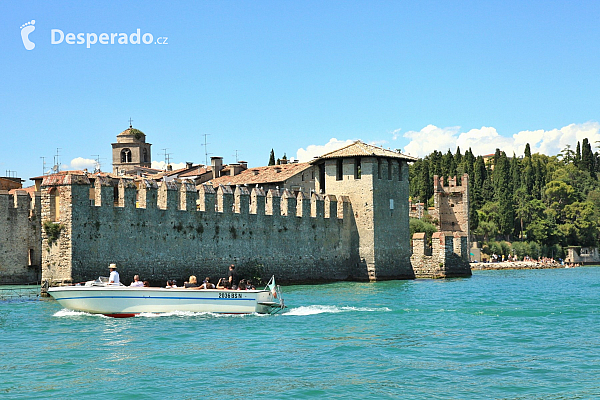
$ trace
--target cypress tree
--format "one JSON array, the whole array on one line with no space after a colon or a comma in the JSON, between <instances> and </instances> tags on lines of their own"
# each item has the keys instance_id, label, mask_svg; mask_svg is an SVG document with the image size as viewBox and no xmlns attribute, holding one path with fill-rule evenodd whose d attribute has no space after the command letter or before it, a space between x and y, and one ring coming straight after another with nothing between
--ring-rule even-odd
<instances>
[{"instance_id":1,"label":"cypress tree","mask_svg":"<svg viewBox=\"0 0 600 400\"><path fill-rule=\"evenodd\" d=\"M595 178L594 158L593 153L591 149L591 146L587 138L584 138L582 146L581 163L581 169L589 172Z\"/></svg>"},{"instance_id":2,"label":"cypress tree","mask_svg":"<svg viewBox=\"0 0 600 400\"><path fill-rule=\"evenodd\" d=\"M531 152L529 143L527 143L525 147L525 149L524 154L526 158L531 158Z\"/></svg>"},{"instance_id":3,"label":"cypress tree","mask_svg":"<svg viewBox=\"0 0 600 400\"><path fill-rule=\"evenodd\" d=\"M494 170L494 182L497 189L496 197L499 205L499 230L505 235L507 240L508 240L514 229L514 209L512 201L513 195L509 161L504 152L501 152Z\"/></svg>"},{"instance_id":4,"label":"cypress tree","mask_svg":"<svg viewBox=\"0 0 600 400\"><path fill-rule=\"evenodd\" d=\"M580 142L578 141L577 143L575 156L574 160L574 164L578 167L582 158L581 155L581 151Z\"/></svg>"},{"instance_id":5,"label":"cypress tree","mask_svg":"<svg viewBox=\"0 0 600 400\"><path fill-rule=\"evenodd\" d=\"M275 160L274 150L272 148L270 155L268 166L272 166L275 165L276 161Z\"/></svg>"}]
</instances>

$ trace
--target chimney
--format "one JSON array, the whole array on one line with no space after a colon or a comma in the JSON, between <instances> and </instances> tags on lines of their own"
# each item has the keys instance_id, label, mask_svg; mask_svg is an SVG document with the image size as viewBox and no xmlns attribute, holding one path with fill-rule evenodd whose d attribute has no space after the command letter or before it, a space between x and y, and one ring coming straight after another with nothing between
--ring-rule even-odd
<instances>
[{"instance_id":1,"label":"chimney","mask_svg":"<svg viewBox=\"0 0 600 400\"><path fill-rule=\"evenodd\" d=\"M286 159L281 159L280 161L280 165L284 165L288 163L288 160Z\"/></svg>"},{"instance_id":2,"label":"chimney","mask_svg":"<svg viewBox=\"0 0 600 400\"><path fill-rule=\"evenodd\" d=\"M254 169L252 170L251 170L253 175L255 176L259 174L259 170L258 169Z\"/></svg>"},{"instance_id":3,"label":"chimney","mask_svg":"<svg viewBox=\"0 0 600 400\"><path fill-rule=\"evenodd\" d=\"M241 165L242 170L244 170L248 169L247 162L248 161L239 161L240 167Z\"/></svg>"},{"instance_id":4,"label":"chimney","mask_svg":"<svg viewBox=\"0 0 600 400\"><path fill-rule=\"evenodd\" d=\"M274 168L274 169L276 173L280 173L281 171L281 167L278 166Z\"/></svg>"},{"instance_id":5,"label":"chimney","mask_svg":"<svg viewBox=\"0 0 600 400\"><path fill-rule=\"evenodd\" d=\"M218 178L223 167L222 162L223 158L221 157L211 157L211 166L213 178L214 179Z\"/></svg>"},{"instance_id":6,"label":"chimney","mask_svg":"<svg viewBox=\"0 0 600 400\"><path fill-rule=\"evenodd\" d=\"M193 163L191 162L186 162L186 169L191 169L193 167Z\"/></svg>"}]
</instances>

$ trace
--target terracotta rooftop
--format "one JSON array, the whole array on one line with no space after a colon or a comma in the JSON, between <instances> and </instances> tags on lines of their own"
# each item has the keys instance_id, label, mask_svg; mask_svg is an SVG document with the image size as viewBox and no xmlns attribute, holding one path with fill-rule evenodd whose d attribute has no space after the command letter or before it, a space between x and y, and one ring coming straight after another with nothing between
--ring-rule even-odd
<instances>
[{"instance_id":1,"label":"terracotta rooftop","mask_svg":"<svg viewBox=\"0 0 600 400\"><path fill-rule=\"evenodd\" d=\"M311 167L310 163L292 163L288 164L250 168L234 176L223 176L211 180L210 183L216 187L220 184L227 185L241 185L246 184L250 185L282 182L303 171Z\"/></svg>"},{"instance_id":2,"label":"terracotta rooftop","mask_svg":"<svg viewBox=\"0 0 600 400\"><path fill-rule=\"evenodd\" d=\"M410 161L417 161L416 157L409 156L398 152L367 144L359 140L342 148L325 154L311 161L312 164L320 160L336 158L359 157L370 157L374 156L399 159Z\"/></svg>"},{"instance_id":3,"label":"terracotta rooftop","mask_svg":"<svg viewBox=\"0 0 600 400\"><path fill-rule=\"evenodd\" d=\"M180 178L190 177L194 177L211 171L213 169L209 166L198 166L191 169L190 170L179 175Z\"/></svg>"}]
</instances>

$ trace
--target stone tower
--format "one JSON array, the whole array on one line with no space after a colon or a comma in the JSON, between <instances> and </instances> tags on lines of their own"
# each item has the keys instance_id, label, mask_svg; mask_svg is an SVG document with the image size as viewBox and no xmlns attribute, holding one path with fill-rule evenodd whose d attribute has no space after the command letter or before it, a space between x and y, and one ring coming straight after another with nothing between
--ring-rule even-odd
<instances>
[{"instance_id":1,"label":"stone tower","mask_svg":"<svg viewBox=\"0 0 600 400\"><path fill-rule=\"evenodd\" d=\"M414 277L410 261L410 243L408 199L409 184L408 179L408 163L417 159L397 152L366 144L359 140L341 149L326 154L311 162L318 168L315 186L318 193L350 197L355 220L360 259L355 278L372 280L410 278Z\"/></svg>"},{"instance_id":2,"label":"stone tower","mask_svg":"<svg viewBox=\"0 0 600 400\"><path fill-rule=\"evenodd\" d=\"M143 167L151 168L151 144L145 142L145 134L141 131L130 126L129 128L117 135L117 143L112 143L113 173L118 174L122 173L129 174L135 174L136 168Z\"/></svg>"},{"instance_id":3,"label":"stone tower","mask_svg":"<svg viewBox=\"0 0 600 400\"><path fill-rule=\"evenodd\" d=\"M470 233L469 228L469 183L468 174L464 173L460 181L461 185L458 185L457 176L448 178L448 185L445 186L443 177L434 176L434 209L429 212L433 217L439 220L439 232L455 232L464 233L468 238Z\"/></svg>"}]
</instances>

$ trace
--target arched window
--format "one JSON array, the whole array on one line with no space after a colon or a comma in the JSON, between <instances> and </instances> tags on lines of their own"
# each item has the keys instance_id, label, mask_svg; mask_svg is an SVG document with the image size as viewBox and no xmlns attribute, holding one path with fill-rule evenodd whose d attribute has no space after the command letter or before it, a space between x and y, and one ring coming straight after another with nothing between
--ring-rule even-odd
<instances>
[{"instance_id":1,"label":"arched window","mask_svg":"<svg viewBox=\"0 0 600 400\"><path fill-rule=\"evenodd\" d=\"M121 163L131 163L132 159L132 157L130 149L126 148L121 151Z\"/></svg>"}]
</instances>

